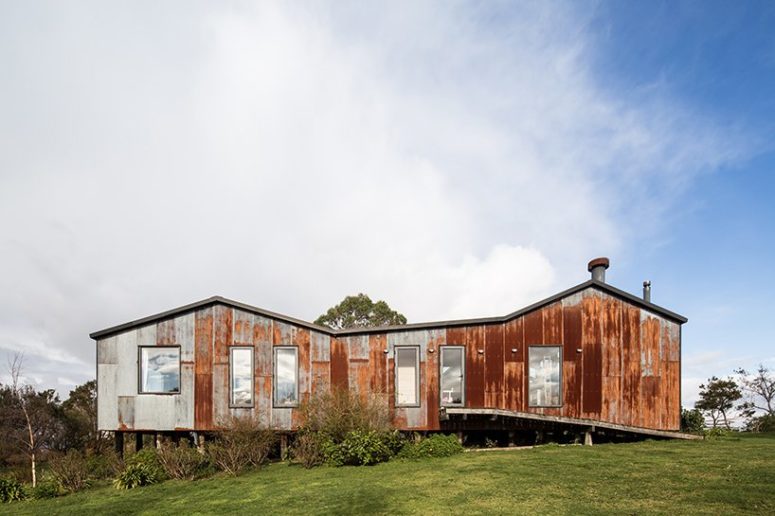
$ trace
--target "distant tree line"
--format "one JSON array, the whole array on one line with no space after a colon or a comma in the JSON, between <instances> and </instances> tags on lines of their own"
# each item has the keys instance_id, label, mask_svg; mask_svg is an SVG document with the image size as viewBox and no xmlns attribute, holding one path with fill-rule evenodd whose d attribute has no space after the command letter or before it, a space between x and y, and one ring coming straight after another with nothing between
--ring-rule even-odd
<instances>
[{"instance_id":1,"label":"distant tree line","mask_svg":"<svg viewBox=\"0 0 775 516\"><path fill-rule=\"evenodd\" d=\"M689 431L701 430L705 425L706 420L710 421L710 428L731 428L732 413L736 411L739 416L743 418L744 430L755 432L775 431L775 372L760 364L757 370L752 372L741 368L734 370L734 375L726 378L712 377L700 387L699 399L692 410L682 410L682 429Z\"/></svg>"}]
</instances>

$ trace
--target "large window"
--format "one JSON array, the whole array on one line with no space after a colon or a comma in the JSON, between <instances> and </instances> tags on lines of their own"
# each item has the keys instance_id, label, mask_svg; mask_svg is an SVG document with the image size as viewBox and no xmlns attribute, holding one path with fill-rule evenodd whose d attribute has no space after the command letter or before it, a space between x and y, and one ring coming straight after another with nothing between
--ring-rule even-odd
<instances>
[{"instance_id":1,"label":"large window","mask_svg":"<svg viewBox=\"0 0 775 516\"><path fill-rule=\"evenodd\" d=\"M138 393L167 394L180 392L180 346L144 346L139 348L139 378Z\"/></svg>"},{"instance_id":2,"label":"large window","mask_svg":"<svg viewBox=\"0 0 775 516\"><path fill-rule=\"evenodd\" d=\"M396 406L419 406L419 348L415 347L395 347L396 392Z\"/></svg>"},{"instance_id":3,"label":"large window","mask_svg":"<svg viewBox=\"0 0 775 516\"><path fill-rule=\"evenodd\" d=\"M298 352L296 347L274 347L274 406L279 407L293 407L298 405Z\"/></svg>"},{"instance_id":4,"label":"large window","mask_svg":"<svg viewBox=\"0 0 775 516\"><path fill-rule=\"evenodd\" d=\"M443 346L440 348L441 358L441 383L440 387L441 401L442 406L464 405L464 348L461 346Z\"/></svg>"},{"instance_id":5,"label":"large window","mask_svg":"<svg viewBox=\"0 0 775 516\"><path fill-rule=\"evenodd\" d=\"M536 346L529 348L529 407L555 407L561 405L561 347Z\"/></svg>"},{"instance_id":6,"label":"large window","mask_svg":"<svg viewBox=\"0 0 775 516\"><path fill-rule=\"evenodd\" d=\"M230 402L232 407L253 407L253 348L249 347L230 347L230 375L231 395Z\"/></svg>"}]
</instances>

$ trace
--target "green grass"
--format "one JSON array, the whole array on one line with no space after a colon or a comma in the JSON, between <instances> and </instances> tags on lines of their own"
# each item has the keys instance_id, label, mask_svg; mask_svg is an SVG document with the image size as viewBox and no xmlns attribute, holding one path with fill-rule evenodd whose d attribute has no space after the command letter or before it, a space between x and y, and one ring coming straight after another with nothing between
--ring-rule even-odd
<instances>
[{"instance_id":1,"label":"green grass","mask_svg":"<svg viewBox=\"0 0 775 516\"><path fill-rule=\"evenodd\" d=\"M19 502L0 506L0 510L15 514L171 514L175 515L251 513L311 514L410 513L435 514L461 513L474 514L643 514L647 513L692 514L775 514L775 435L756 435L695 442L663 441L583 447L546 446L528 450L467 453L453 457L415 462L397 461L371 467L318 468L310 470L278 463L233 479L220 476L193 482L169 481L159 485L124 492L105 486L52 500Z\"/></svg>"}]
</instances>

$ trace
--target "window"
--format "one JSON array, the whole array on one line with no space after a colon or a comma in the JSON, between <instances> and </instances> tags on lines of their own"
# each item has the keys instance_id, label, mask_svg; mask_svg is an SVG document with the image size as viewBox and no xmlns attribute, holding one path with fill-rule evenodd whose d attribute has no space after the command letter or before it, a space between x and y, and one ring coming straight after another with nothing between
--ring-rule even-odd
<instances>
[{"instance_id":1,"label":"window","mask_svg":"<svg viewBox=\"0 0 775 516\"><path fill-rule=\"evenodd\" d=\"M139 351L139 393L167 394L180 392L180 346L140 346Z\"/></svg>"},{"instance_id":2,"label":"window","mask_svg":"<svg viewBox=\"0 0 775 516\"><path fill-rule=\"evenodd\" d=\"M230 402L232 407L253 407L253 348L249 347L230 347L230 375L231 395Z\"/></svg>"},{"instance_id":3,"label":"window","mask_svg":"<svg viewBox=\"0 0 775 516\"><path fill-rule=\"evenodd\" d=\"M542 347L529 347L529 407L554 407L561 406L561 347Z\"/></svg>"},{"instance_id":4,"label":"window","mask_svg":"<svg viewBox=\"0 0 775 516\"><path fill-rule=\"evenodd\" d=\"M419 406L419 348L415 347L397 347L395 352L396 388L396 406Z\"/></svg>"},{"instance_id":5,"label":"window","mask_svg":"<svg viewBox=\"0 0 775 516\"><path fill-rule=\"evenodd\" d=\"M440 383L441 405L446 406L464 405L464 348L461 346L443 346L440 348L441 358L441 379Z\"/></svg>"},{"instance_id":6,"label":"window","mask_svg":"<svg viewBox=\"0 0 775 516\"><path fill-rule=\"evenodd\" d=\"M274 347L274 407L293 407L298 405L298 352L296 347Z\"/></svg>"}]
</instances>

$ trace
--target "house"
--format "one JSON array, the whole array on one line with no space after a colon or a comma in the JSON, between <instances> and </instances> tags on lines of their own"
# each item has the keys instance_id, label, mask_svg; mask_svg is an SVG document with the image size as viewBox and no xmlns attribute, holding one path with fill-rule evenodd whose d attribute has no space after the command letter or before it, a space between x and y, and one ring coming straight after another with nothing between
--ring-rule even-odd
<instances>
[{"instance_id":1,"label":"house","mask_svg":"<svg viewBox=\"0 0 775 516\"><path fill-rule=\"evenodd\" d=\"M510 438L517 432L580 432L627 436L674 436L679 429L681 389L681 327L688 319L650 302L650 284L644 283L644 298L631 295L604 282L609 259L599 258L589 262L590 280L506 316L365 329L335 330L220 297L214 297L90 334L97 346L98 430L113 431L123 442L123 433L207 433L231 415L251 415L282 432L291 432L299 426L299 404L308 397L337 387L382 394L398 428L405 431L508 432Z\"/></svg>"}]
</instances>

